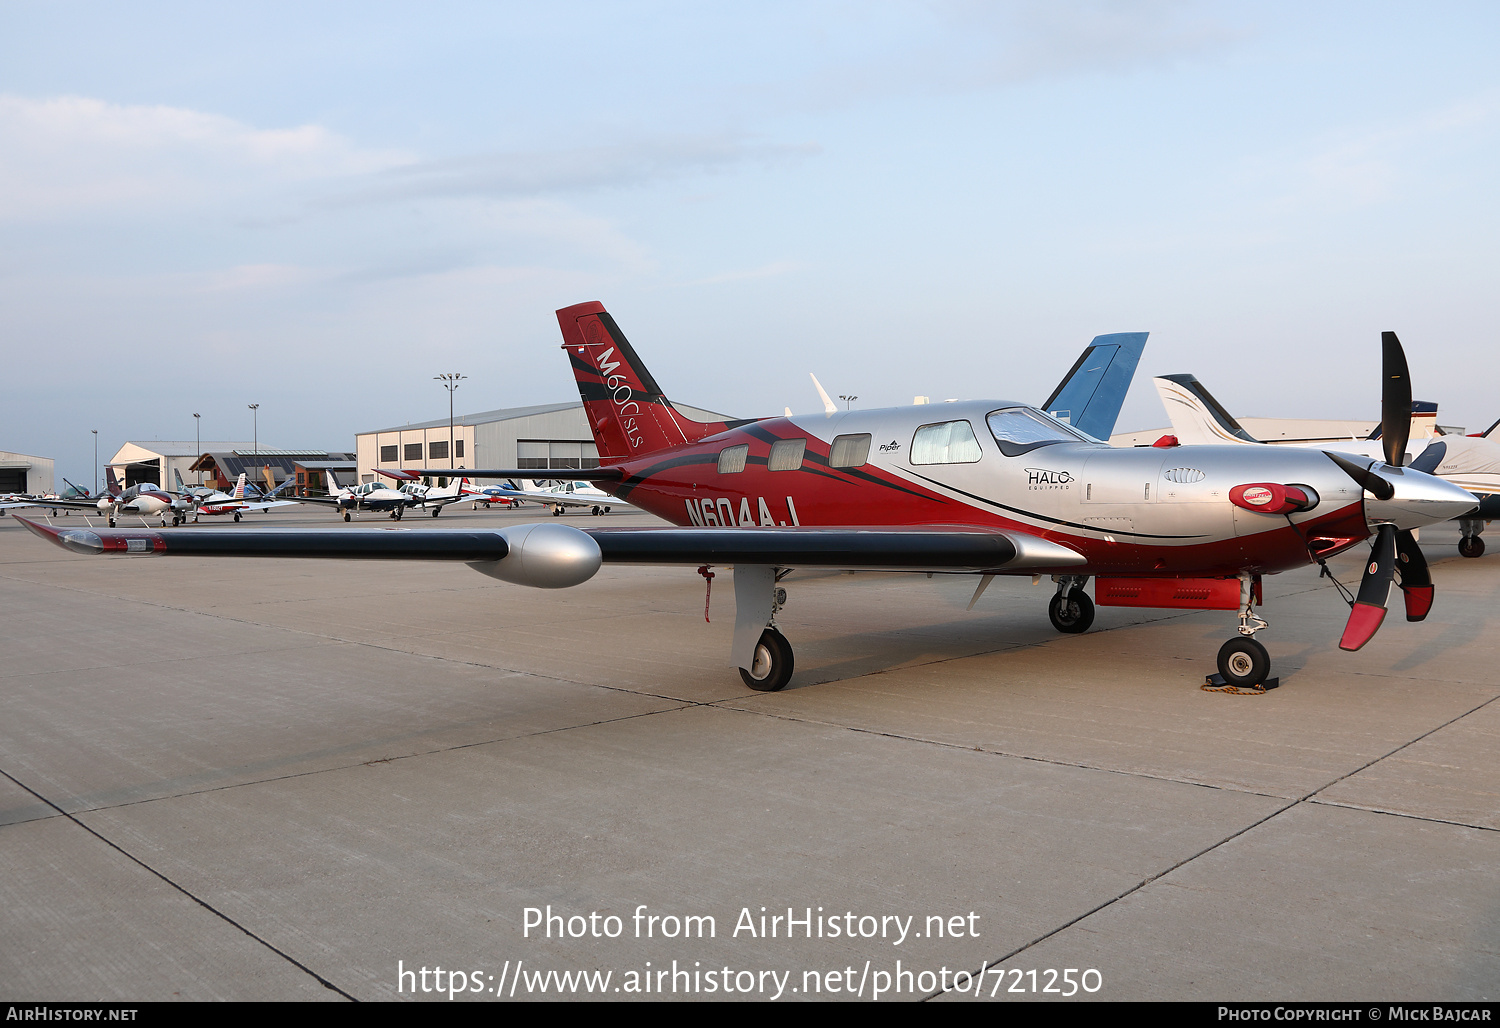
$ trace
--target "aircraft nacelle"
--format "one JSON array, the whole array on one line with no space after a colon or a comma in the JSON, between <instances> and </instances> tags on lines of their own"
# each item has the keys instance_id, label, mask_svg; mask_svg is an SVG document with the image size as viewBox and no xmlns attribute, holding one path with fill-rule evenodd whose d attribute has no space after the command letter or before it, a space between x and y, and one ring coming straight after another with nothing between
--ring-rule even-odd
<instances>
[{"instance_id":1,"label":"aircraft nacelle","mask_svg":"<svg viewBox=\"0 0 1500 1028\"><path fill-rule=\"evenodd\" d=\"M495 532L504 540L509 552L499 560L470 562L469 566L485 575L515 584L539 588L567 588L588 581L598 570L603 562L599 543L582 531L558 523L543 523L506 527Z\"/></svg>"}]
</instances>

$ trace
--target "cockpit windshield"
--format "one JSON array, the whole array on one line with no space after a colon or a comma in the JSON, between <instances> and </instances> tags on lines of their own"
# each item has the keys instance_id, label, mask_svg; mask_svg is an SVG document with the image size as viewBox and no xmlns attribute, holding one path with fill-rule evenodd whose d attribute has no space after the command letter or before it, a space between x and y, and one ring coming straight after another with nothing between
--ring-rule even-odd
<instances>
[{"instance_id":1,"label":"cockpit windshield","mask_svg":"<svg viewBox=\"0 0 1500 1028\"><path fill-rule=\"evenodd\" d=\"M1014 457L1041 446L1062 442L1101 442L1045 414L1029 408L1018 407L996 411L988 415L987 423L1000 449L1006 456Z\"/></svg>"}]
</instances>

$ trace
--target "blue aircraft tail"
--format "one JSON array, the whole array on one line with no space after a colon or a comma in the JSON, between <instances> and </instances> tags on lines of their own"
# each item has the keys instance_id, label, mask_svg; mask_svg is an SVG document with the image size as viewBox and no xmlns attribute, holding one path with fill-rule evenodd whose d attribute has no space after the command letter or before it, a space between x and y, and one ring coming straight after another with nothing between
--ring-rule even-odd
<instances>
[{"instance_id":1,"label":"blue aircraft tail","mask_svg":"<svg viewBox=\"0 0 1500 1028\"><path fill-rule=\"evenodd\" d=\"M1096 336L1042 407L1046 411L1090 436L1107 440L1112 433L1149 334L1145 332L1104 334Z\"/></svg>"}]
</instances>

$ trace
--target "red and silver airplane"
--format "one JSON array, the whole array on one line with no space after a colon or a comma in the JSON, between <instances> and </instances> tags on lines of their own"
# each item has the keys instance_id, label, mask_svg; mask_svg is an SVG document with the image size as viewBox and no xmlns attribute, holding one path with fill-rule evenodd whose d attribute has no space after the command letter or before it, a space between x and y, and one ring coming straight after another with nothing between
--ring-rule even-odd
<instances>
[{"instance_id":1,"label":"red and silver airplane","mask_svg":"<svg viewBox=\"0 0 1500 1028\"><path fill-rule=\"evenodd\" d=\"M1393 334L1384 345L1386 462L1287 448L1229 446L1114 448L1027 404L995 400L714 423L691 421L671 404L601 303L585 303L558 311L563 340L601 456L601 467L573 474L676 524L671 528L580 528L554 522L483 529L411 531L263 529L172 533L133 529L86 531L27 523L34 531L75 552L458 560L491 577L540 588L570 587L588 580L603 563L732 568L737 612L731 658L749 687L772 691L786 686L794 667L792 648L775 623L787 595L778 582L791 569L812 568L964 574L977 578L976 599L995 575L1050 575L1057 586L1047 608L1056 629L1082 633L1093 621L1094 605L1084 589L1092 576L1099 604L1239 611L1239 632L1218 651L1218 669L1227 685L1255 687L1269 676L1269 655L1253 635L1268 625L1256 612L1262 576L1318 563L1374 537L1369 561L1340 646L1358 650L1380 626L1393 582L1400 584L1409 621L1424 619L1435 591L1412 530L1455 517L1476 505L1471 493L1401 464L1412 401L1404 356ZM521 469L467 470L468 477L524 477Z\"/></svg>"}]
</instances>

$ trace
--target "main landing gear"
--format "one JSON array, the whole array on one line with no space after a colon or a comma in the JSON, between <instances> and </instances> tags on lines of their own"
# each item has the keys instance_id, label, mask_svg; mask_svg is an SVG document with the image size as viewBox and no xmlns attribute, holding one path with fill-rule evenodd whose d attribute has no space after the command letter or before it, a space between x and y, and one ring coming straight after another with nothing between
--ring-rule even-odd
<instances>
[{"instance_id":1,"label":"main landing gear","mask_svg":"<svg viewBox=\"0 0 1500 1028\"><path fill-rule=\"evenodd\" d=\"M1254 638L1254 633L1269 627L1268 623L1253 612L1258 583L1255 576L1245 573L1240 575L1241 588L1238 637L1227 640L1220 649L1217 656L1218 675L1210 677L1204 688L1245 689L1259 692L1279 684L1277 679L1269 678L1270 658L1266 648Z\"/></svg>"},{"instance_id":2,"label":"main landing gear","mask_svg":"<svg viewBox=\"0 0 1500 1028\"><path fill-rule=\"evenodd\" d=\"M1095 616L1094 604L1084 590L1089 576L1077 575L1052 576L1058 586L1057 591L1048 603L1048 614L1052 624L1060 632L1071 634L1083 633L1091 626Z\"/></svg>"},{"instance_id":3,"label":"main landing gear","mask_svg":"<svg viewBox=\"0 0 1500 1028\"><path fill-rule=\"evenodd\" d=\"M788 571L766 566L737 565L734 570L736 617L731 659L738 668L742 679L749 688L759 691L779 691L788 684L794 669L794 657L791 645L774 623L775 616L785 605L788 593L776 583Z\"/></svg>"},{"instance_id":4,"label":"main landing gear","mask_svg":"<svg viewBox=\"0 0 1500 1028\"><path fill-rule=\"evenodd\" d=\"M351 521L351 512L347 510L343 512L343 519L346 523Z\"/></svg>"},{"instance_id":5,"label":"main landing gear","mask_svg":"<svg viewBox=\"0 0 1500 1028\"><path fill-rule=\"evenodd\" d=\"M1458 546L1458 552L1463 556L1469 558L1477 558L1485 552L1485 545L1481 537L1485 522L1481 520L1464 518L1459 521L1462 537Z\"/></svg>"}]
</instances>

